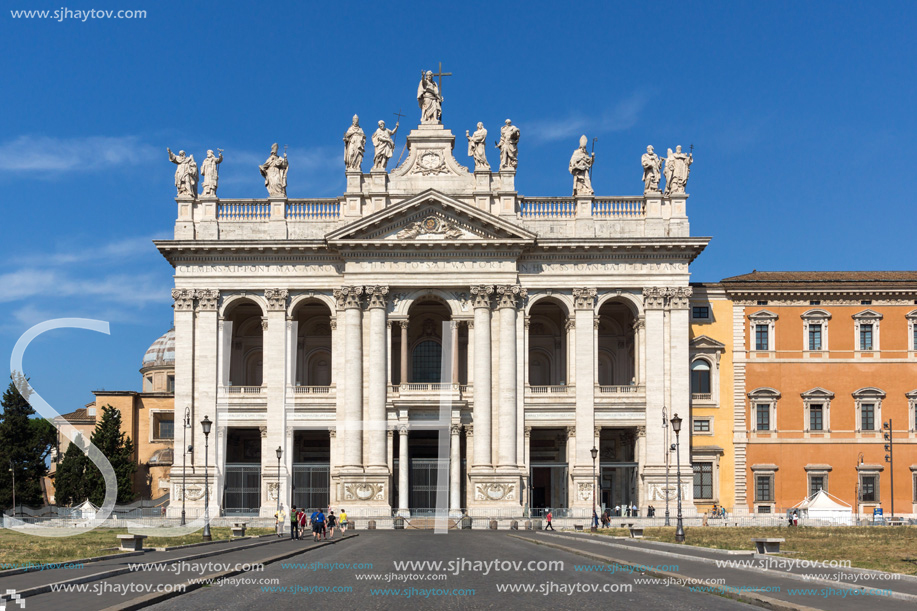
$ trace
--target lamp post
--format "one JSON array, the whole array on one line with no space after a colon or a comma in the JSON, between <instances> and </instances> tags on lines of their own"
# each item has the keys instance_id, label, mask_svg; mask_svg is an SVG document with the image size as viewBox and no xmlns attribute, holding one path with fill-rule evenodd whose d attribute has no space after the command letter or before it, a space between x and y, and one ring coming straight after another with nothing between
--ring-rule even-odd
<instances>
[{"instance_id":1,"label":"lamp post","mask_svg":"<svg viewBox=\"0 0 917 611\"><path fill-rule=\"evenodd\" d=\"M682 498L680 482L680 440L679 436L682 420L676 413L671 420L672 428L676 435L676 447L677 469L676 477L677 479L677 523L675 537L676 542L681 543L685 542L685 534L683 526L682 505Z\"/></svg>"},{"instance_id":2,"label":"lamp post","mask_svg":"<svg viewBox=\"0 0 917 611\"><path fill-rule=\"evenodd\" d=\"M883 428L885 429L884 438L886 442L884 448L887 453L885 456L885 461L889 463L890 473L891 514L892 519L894 519L895 512L894 505L894 473L893 450L893 425L891 417L889 420L883 423Z\"/></svg>"},{"instance_id":3,"label":"lamp post","mask_svg":"<svg viewBox=\"0 0 917 611\"><path fill-rule=\"evenodd\" d=\"M592 531L596 531L597 527L596 500L596 461L598 454L598 450L595 446L590 450L593 462L593 484L592 507L593 511L592 524Z\"/></svg>"},{"instance_id":4,"label":"lamp post","mask_svg":"<svg viewBox=\"0 0 917 611\"><path fill-rule=\"evenodd\" d=\"M204 541L212 541L209 518L209 486L208 465L209 443L209 436L211 429L212 423L206 415L201 422L202 430L205 436L205 469L204 473L205 477L205 503L204 512L205 520L204 529L202 537Z\"/></svg>"},{"instance_id":5,"label":"lamp post","mask_svg":"<svg viewBox=\"0 0 917 611\"><path fill-rule=\"evenodd\" d=\"M668 437L668 422L665 405L662 410L663 421L665 452L665 469L666 473L665 488L665 501L666 505L665 510L665 517L664 526L670 526L669 495L669 474L670 452Z\"/></svg>"},{"instance_id":6,"label":"lamp post","mask_svg":"<svg viewBox=\"0 0 917 611\"><path fill-rule=\"evenodd\" d=\"M277 480L278 478L277 489L277 506L276 510L279 517L280 507L280 494L281 488L280 483L280 479L281 459L283 451L281 446L278 446L276 453L278 463ZM281 523L280 529L282 530L283 527Z\"/></svg>"},{"instance_id":7,"label":"lamp post","mask_svg":"<svg viewBox=\"0 0 917 611\"><path fill-rule=\"evenodd\" d=\"M13 489L12 487L13 499L13 513L14 519L17 515L16 500L16 491L15 476L15 472L13 467L11 459L9 465L10 463L9 471L12 476L12 483Z\"/></svg>"},{"instance_id":8,"label":"lamp post","mask_svg":"<svg viewBox=\"0 0 917 611\"><path fill-rule=\"evenodd\" d=\"M183 423L183 459L182 482L182 508L180 525L185 527L186 523L186 463L187 455L191 450L192 446L187 446L187 431L191 426L191 413L190 406L186 406Z\"/></svg>"}]
</instances>

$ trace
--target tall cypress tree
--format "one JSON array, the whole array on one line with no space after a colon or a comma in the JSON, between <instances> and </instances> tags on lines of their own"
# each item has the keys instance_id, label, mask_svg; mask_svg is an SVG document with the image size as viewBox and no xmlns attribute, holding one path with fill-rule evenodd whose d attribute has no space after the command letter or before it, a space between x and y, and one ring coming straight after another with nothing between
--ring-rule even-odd
<instances>
[{"instance_id":1,"label":"tall cypress tree","mask_svg":"<svg viewBox=\"0 0 917 611\"><path fill-rule=\"evenodd\" d=\"M133 477L137 467L133 457L133 445L131 439L121 431L121 412L110 406L103 406L101 419L97 424L91 440L108 459L113 467L118 483L117 503L128 503L134 500ZM105 483L100 470L88 460L85 476L88 498L94 505L102 505L105 497Z\"/></svg>"},{"instance_id":2,"label":"tall cypress tree","mask_svg":"<svg viewBox=\"0 0 917 611\"><path fill-rule=\"evenodd\" d=\"M62 459L58 465L55 476L55 501L57 505L65 506L77 505L88 497L87 484L85 474L87 467L90 463L87 456L81 451L76 443L70 443Z\"/></svg>"},{"instance_id":3,"label":"tall cypress tree","mask_svg":"<svg viewBox=\"0 0 917 611\"><path fill-rule=\"evenodd\" d=\"M26 399L19 392L12 381L3 394L1 403L3 410L0 416L0 507L11 507L13 500L13 471L15 475L15 493L17 505L39 506L45 503L40 480L48 473L46 460L56 441L56 431L53 425L42 418L34 418L35 412Z\"/></svg>"}]
</instances>

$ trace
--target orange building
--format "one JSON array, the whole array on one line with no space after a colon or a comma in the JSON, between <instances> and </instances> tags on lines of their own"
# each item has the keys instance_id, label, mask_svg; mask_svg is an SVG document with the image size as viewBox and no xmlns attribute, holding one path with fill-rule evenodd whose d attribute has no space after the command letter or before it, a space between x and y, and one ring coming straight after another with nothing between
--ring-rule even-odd
<instances>
[{"instance_id":1,"label":"orange building","mask_svg":"<svg viewBox=\"0 0 917 611\"><path fill-rule=\"evenodd\" d=\"M917 337L917 272L754 272L721 281L732 304L733 326L736 504L756 513L782 512L821 488L867 515L880 505L888 516L892 509L892 489L894 485L894 510L898 515L917 513ZM887 460L886 422L891 425L893 460Z\"/></svg>"}]
</instances>

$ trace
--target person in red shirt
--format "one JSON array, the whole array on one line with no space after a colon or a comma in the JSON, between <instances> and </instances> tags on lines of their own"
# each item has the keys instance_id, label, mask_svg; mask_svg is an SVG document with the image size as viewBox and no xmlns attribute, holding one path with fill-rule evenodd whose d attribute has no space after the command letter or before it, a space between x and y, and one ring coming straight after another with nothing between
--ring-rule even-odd
<instances>
[{"instance_id":1,"label":"person in red shirt","mask_svg":"<svg viewBox=\"0 0 917 611\"><path fill-rule=\"evenodd\" d=\"M550 510L549 510L546 516L546 520L547 524L546 525L545 530L551 529L553 531L555 530L552 525L552 522L553 516Z\"/></svg>"}]
</instances>

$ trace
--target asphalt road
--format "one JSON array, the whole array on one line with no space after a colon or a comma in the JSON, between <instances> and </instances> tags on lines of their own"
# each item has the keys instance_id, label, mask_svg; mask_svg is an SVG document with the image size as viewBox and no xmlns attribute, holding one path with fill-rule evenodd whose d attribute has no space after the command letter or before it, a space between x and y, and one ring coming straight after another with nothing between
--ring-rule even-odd
<instances>
[{"instance_id":1,"label":"asphalt road","mask_svg":"<svg viewBox=\"0 0 917 611\"><path fill-rule=\"evenodd\" d=\"M290 609L316 608L324 610L385 609L502 609L553 609L559 610L618 609L717 610L754 608L719 596L696 592L677 585L635 583L646 576L608 571L608 567L584 557L511 538L505 532L453 531L441 536L428 531L383 532L361 531L360 536L333 546L325 547L265 566L263 571L235 575L229 583L210 585L155 605L150 609L200 611L241 609L279 611ZM439 561L453 565L397 567L396 561ZM583 572L574 566L603 567L599 572ZM528 564L532 562L560 562L549 568ZM516 592L499 590L516 587Z\"/></svg>"}]
</instances>

